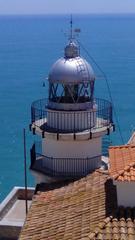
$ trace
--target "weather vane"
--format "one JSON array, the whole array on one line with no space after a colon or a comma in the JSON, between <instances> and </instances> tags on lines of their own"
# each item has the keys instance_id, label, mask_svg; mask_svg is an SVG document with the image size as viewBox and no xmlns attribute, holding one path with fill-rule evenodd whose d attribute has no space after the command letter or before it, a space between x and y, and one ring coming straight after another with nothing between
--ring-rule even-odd
<instances>
[{"instance_id":1,"label":"weather vane","mask_svg":"<svg viewBox=\"0 0 135 240\"><path fill-rule=\"evenodd\" d=\"M70 20L70 28L69 32L64 31L66 32L63 31L61 31L65 33L63 34L67 37L68 37L69 40L71 40L77 37L79 36L77 35L81 32L80 28L77 28L73 29L73 18L71 13Z\"/></svg>"},{"instance_id":2,"label":"weather vane","mask_svg":"<svg viewBox=\"0 0 135 240\"><path fill-rule=\"evenodd\" d=\"M74 38L73 37L73 24L72 15L71 13L70 26L70 39Z\"/></svg>"},{"instance_id":3,"label":"weather vane","mask_svg":"<svg viewBox=\"0 0 135 240\"><path fill-rule=\"evenodd\" d=\"M71 39L71 40L79 35L77 34L81 32L80 28L77 28L73 29L73 20L72 15L71 13L70 22L70 34L69 39Z\"/></svg>"}]
</instances>

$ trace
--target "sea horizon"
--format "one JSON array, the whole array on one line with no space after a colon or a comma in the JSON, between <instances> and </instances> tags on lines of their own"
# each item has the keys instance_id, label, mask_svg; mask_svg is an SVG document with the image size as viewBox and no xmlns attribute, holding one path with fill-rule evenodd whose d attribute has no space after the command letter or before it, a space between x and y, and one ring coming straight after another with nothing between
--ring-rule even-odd
<instances>
[{"instance_id":1,"label":"sea horizon","mask_svg":"<svg viewBox=\"0 0 135 240\"><path fill-rule=\"evenodd\" d=\"M124 12L120 13L122 12L116 13L112 12L108 13L109 12L103 13L95 13L97 12L93 13L74 13L70 12L72 13L40 13L42 14L36 13L19 13L21 14L15 13L6 13L0 14L0 16L15 16L20 17L25 16L23 17L28 16L35 16L33 17L40 16L38 17L43 16L69 16L69 18L72 14L73 18L75 16L135 16L135 13L130 13L132 12L126 13L128 12L122 13Z\"/></svg>"}]
</instances>

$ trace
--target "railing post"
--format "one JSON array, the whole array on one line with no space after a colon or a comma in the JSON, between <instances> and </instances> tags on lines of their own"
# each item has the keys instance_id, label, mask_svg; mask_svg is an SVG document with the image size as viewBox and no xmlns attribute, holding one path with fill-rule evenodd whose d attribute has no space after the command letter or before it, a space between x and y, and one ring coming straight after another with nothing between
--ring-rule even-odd
<instances>
[{"instance_id":1,"label":"railing post","mask_svg":"<svg viewBox=\"0 0 135 240\"><path fill-rule=\"evenodd\" d=\"M113 132L115 132L115 124L113 122L112 127L113 125Z\"/></svg>"},{"instance_id":2,"label":"railing post","mask_svg":"<svg viewBox=\"0 0 135 240\"><path fill-rule=\"evenodd\" d=\"M91 132L91 110L90 112L90 134ZM93 107L92 108L93 110ZM91 135L90 136L91 138Z\"/></svg>"},{"instance_id":3,"label":"railing post","mask_svg":"<svg viewBox=\"0 0 135 240\"><path fill-rule=\"evenodd\" d=\"M74 140L76 140L75 127L75 111L74 114Z\"/></svg>"},{"instance_id":4,"label":"railing post","mask_svg":"<svg viewBox=\"0 0 135 240\"><path fill-rule=\"evenodd\" d=\"M33 129L33 135L35 135L35 126Z\"/></svg>"},{"instance_id":5,"label":"railing post","mask_svg":"<svg viewBox=\"0 0 135 240\"><path fill-rule=\"evenodd\" d=\"M42 132L42 138L45 138L45 133L43 129Z\"/></svg>"},{"instance_id":6,"label":"railing post","mask_svg":"<svg viewBox=\"0 0 135 240\"><path fill-rule=\"evenodd\" d=\"M32 167L36 160L36 154L35 149L35 145L34 143L30 151L31 159L31 167Z\"/></svg>"},{"instance_id":7,"label":"railing post","mask_svg":"<svg viewBox=\"0 0 135 240\"><path fill-rule=\"evenodd\" d=\"M108 127L107 129L107 135L111 134L110 133L110 129Z\"/></svg>"},{"instance_id":8,"label":"railing post","mask_svg":"<svg viewBox=\"0 0 135 240\"><path fill-rule=\"evenodd\" d=\"M59 140L59 113L57 113L57 140Z\"/></svg>"},{"instance_id":9,"label":"railing post","mask_svg":"<svg viewBox=\"0 0 135 240\"><path fill-rule=\"evenodd\" d=\"M90 129L90 139L92 139L92 133Z\"/></svg>"},{"instance_id":10,"label":"railing post","mask_svg":"<svg viewBox=\"0 0 135 240\"><path fill-rule=\"evenodd\" d=\"M55 165L55 161L53 161L53 157L50 158L51 164L49 165L51 165L53 176L55 175L56 166Z\"/></svg>"}]
</instances>

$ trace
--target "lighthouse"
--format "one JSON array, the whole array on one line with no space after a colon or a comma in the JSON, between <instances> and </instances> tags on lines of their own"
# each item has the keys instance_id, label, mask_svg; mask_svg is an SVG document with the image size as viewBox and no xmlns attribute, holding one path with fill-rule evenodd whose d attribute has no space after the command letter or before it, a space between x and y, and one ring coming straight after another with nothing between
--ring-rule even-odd
<instances>
[{"instance_id":1,"label":"lighthouse","mask_svg":"<svg viewBox=\"0 0 135 240\"><path fill-rule=\"evenodd\" d=\"M41 140L40 142L34 142L34 143L31 149L31 164L30 168L36 179L36 183L58 181L68 179L73 179L80 178L102 167L102 139L104 135L109 134L113 131L112 108L112 103L104 99L96 98L94 94L95 74L91 65L80 55L80 47L71 34L68 42L64 49L64 56L58 59L52 66L49 72L48 80L49 90L47 99L41 99L32 103L31 110L31 121L30 128L34 135L39 135Z\"/></svg>"}]
</instances>

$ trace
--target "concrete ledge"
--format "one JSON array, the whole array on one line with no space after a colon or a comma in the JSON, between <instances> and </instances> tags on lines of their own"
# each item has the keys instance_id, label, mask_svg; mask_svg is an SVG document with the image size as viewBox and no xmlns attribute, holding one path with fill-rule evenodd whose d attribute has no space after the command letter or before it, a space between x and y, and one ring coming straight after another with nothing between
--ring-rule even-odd
<instances>
[{"instance_id":1,"label":"concrete ledge","mask_svg":"<svg viewBox=\"0 0 135 240\"><path fill-rule=\"evenodd\" d=\"M52 139L57 140L69 141L69 140L73 141L72 140L80 141L89 140L90 138L94 138L101 137L108 134L108 128L110 132L113 132L113 127L112 125L108 125L110 126L106 126L98 129L87 130L80 132L73 134L75 133L59 133L57 136L57 133L49 132L45 131L44 134L44 138ZM36 134L41 136L42 138L42 132L40 128L36 126L35 127L35 132Z\"/></svg>"},{"instance_id":2,"label":"concrete ledge","mask_svg":"<svg viewBox=\"0 0 135 240\"><path fill-rule=\"evenodd\" d=\"M14 187L11 191L3 201L0 205L0 221L8 211L13 205L14 203L17 199L21 199L24 200L25 198L25 191L24 187ZM32 200L32 197L34 193L34 188L28 188L27 194L28 196L28 200Z\"/></svg>"},{"instance_id":3,"label":"concrete ledge","mask_svg":"<svg viewBox=\"0 0 135 240\"><path fill-rule=\"evenodd\" d=\"M14 187L10 193L8 195L3 201L0 205L0 239L18 239L20 232L25 220L26 215L25 210L25 189L22 187ZM28 188L27 192L28 200L28 207L30 207L30 206L34 192L34 188Z\"/></svg>"}]
</instances>

